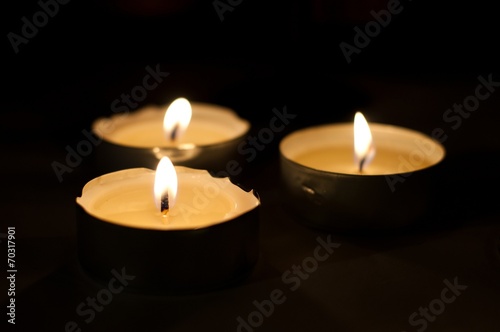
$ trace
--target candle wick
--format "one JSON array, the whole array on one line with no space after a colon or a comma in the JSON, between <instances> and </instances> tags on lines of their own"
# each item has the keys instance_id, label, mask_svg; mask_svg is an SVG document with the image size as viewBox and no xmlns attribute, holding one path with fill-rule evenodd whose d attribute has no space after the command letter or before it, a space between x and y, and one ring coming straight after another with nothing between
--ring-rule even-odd
<instances>
[{"instance_id":1,"label":"candle wick","mask_svg":"<svg viewBox=\"0 0 500 332\"><path fill-rule=\"evenodd\" d=\"M359 165L359 172L362 173L362 169L366 160L366 157L365 157L361 159Z\"/></svg>"},{"instance_id":2,"label":"candle wick","mask_svg":"<svg viewBox=\"0 0 500 332\"><path fill-rule=\"evenodd\" d=\"M166 217L169 211L169 204L168 197L168 193L166 193L166 194L162 196L161 201L161 207L160 209L163 216L164 217Z\"/></svg>"},{"instance_id":3,"label":"candle wick","mask_svg":"<svg viewBox=\"0 0 500 332\"><path fill-rule=\"evenodd\" d=\"M171 132L170 139L171 141L175 141L176 140L179 127L179 125L180 124L176 123Z\"/></svg>"}]
</instances>

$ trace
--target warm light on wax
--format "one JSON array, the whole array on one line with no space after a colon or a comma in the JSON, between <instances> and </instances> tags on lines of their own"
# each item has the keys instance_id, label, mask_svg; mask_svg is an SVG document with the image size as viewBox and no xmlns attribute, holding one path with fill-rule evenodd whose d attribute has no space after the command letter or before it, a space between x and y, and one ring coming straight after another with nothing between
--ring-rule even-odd
<instances>
[{"instance_id":1,"label":"warm light on wax","mask_svg":"<svg viewBox=\"0 0 500 332\"><path fill-rule=\"evenodd\" d=\"M367 166L373 159L375 155L375 149L371 132L368 123L365 118L361 112L356 112L354 119L354 158L356 166L359 166L359 172L362 172L363 168Z\"/></svg>"},{"instance_id":2,"label":"warm light on wax","mask_svg":"<svg viewBox=\"0 0 500 332\"><path fill-rule=\"evenodd\" d=\"M174 206L177 195L178 181L176 171L174 165L168 157L162 157L157 167L155 175L154 186L154 201L157 208L162 214L164 216L166 216L169 210Z\"/></svg>"},{"instance_id":3,"label":"warm light on wax","mask_svg":"<svg viewBox=\"0 0 500 332\"><path fill-rule=\"evenodd\" d=\"M166 110L163 122L163 126L164 132L166 136L169 141L174 142L178 140L182 137L186 130L191 120L192 114L192 108L190 103L187 99L180 97L173 101Z\"/></svg>"}]
</instances>

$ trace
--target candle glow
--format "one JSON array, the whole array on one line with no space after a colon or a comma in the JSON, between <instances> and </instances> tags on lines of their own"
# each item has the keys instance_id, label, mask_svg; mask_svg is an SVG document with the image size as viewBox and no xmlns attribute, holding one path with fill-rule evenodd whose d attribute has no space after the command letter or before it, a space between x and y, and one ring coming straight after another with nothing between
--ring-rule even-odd
<instances>
[{"instance_id":1,"label":"candle glow","mask_svg":"<svg viewBox=\"0 0 500 332\"><path fill-rule=\"evenodd\" d=\"M165 217L170 209L174 206L177 195L178 181L176 171L174 165L168 157L162 157L157 167L155 175L154 186L154 200L156 207L162 214Z\"/></svg>"},{"instance_id":2,"label":"candle glow","mask_svg":"<svg viewBox=\"0 0 500 332\"><path fill-rule=\"evenodd\" d=\"M356 165L359 166L359 172L361 173L364 167L366 167L373 159L375 155L375 149L371 132L369 125L365 118L361 112L356 112L354 120L354 160Z\"/></svg>"},{"instance_id":3,"label":"candle glow","mask_svg":"<svg viewBox=\"0 0 500 332\"><path fill-rule=\"evenodd\" d=\"M168 140L173 142L178 140L182 137L186 130L191 120L192 114L192 108L190 102L186 99L181 97L173 101L166 110L163 122L163 129L166 136Z\"/></svg>"}]
</instances>

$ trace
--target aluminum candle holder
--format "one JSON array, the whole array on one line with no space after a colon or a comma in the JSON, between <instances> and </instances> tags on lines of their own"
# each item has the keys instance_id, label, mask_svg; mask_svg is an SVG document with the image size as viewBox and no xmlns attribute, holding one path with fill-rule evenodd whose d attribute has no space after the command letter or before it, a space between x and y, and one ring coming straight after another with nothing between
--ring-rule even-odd
<instances>
[{"instance_id":1,"label":"aluminum candle holder","mask_svg":"<svg viewBox=\"0 0 500 332\"><path fill-rule=\"evenodd\" d=\"M78 257L84 271L95 280L104 283L109 280L111 271L123 269L134 279L129 282L127 290L149 294L180 295L210 291L239 282L250 274L259 257L259 222L260 200L254 191L245 191L226 178L213 178L205 171L176 166L179 184L179 194L175 204L166 218L155 208L151 193L155 174L153 170L142 168L130 169L109 173L94 179L86 184L76 202L77 222Z\"/></svg>"},{"instance_id":2,"label":"aluminum candle holder","mask_svg":"<svg viewBox=\"0 0 500 332\"><path fill-rule=\"evenodd\" d=\"M92 132L99 138L100 142L94 155L93 164L99 173L139 167L154 168L162 157L166 156L170 158L175 165L208 170L212 172L224 171L231 160L240 161L242 157L238 152L238 146L250 129L250 123L246 120L241 118L232 110L222 106L205 103L191 102L190 104L192 111L190 122L185 124L186 128L174 129L172 133L165 132L164 123L165 114L170 105L161 106L148 106L128 114L116 114L108 118L98 118L92 125ZM182 132L182 137L174 141L169 139L176 133Z\"/></svg>"},{"instance_id":3,"label":"aluminum candle holder","mask_svg":"<svg viewBox=\"0 0 500 332\"><path fill-rule=\"evenodd\" d=\"M411 225L431 216L435 211L441 190L438 180L446 150L438 141L419 132L405 128L382 124L374 124L370 125L376 150L372 163L360 171L359 164L353 163L353 124L339 123L306 128L290 134L280 142L280 166L285 205L302 223L315 227L328 230L370 230L391 229Z\"/></svg>"}]
</instances>

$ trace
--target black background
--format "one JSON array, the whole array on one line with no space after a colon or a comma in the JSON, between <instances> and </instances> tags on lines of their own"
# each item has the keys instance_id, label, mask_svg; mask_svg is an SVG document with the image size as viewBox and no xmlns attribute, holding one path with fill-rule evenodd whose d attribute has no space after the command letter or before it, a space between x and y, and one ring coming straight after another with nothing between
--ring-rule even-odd
<instances>
[{"instance_id":1,"label":"black background","mask_svg":"<svg viewBox=\"0 0 500 332\"><path fill-rule=\"evenodd\" d=\"M41 9L37 1L8 3L4 11L3 92L0 127L2 159L2 213L0 232L5 233L8 226L16 226L16 261L18 268L16 283L16 326L9 325L5 313L1 322L16 330L63 331L66 321L77 320L83 331L125 330L130 331L236 331L238 316L245 317L256 308L251 302L266 300L273 289L284 289L287 299L254 331L417 331L408 322L408 316L440 295L444 279L457 279L469 287L428 326L427 331L500 331L499 309L500 281L498 191L500 96L495 92L455 130L442 119L445 111L474 93L480 75L500 82L497 13L493 2L477 1L438 3L417 0L400 2L403 8L348 64L338 45L343 41L353 45L355 25L362 28L373 19L369 11L387 8L386 1L257 1L243 0L220 20L212 1L72 1L59 7L59 11L16 54L7 36L10 32L21 34L23 15L32 21L33 14ZM182 94L189 99L227 105L252 122L252 133L268 126L274 108L286 108L298 117L264 149L252 163L244 166L240 181L258 191L262 197L261 259L252 276L238 287L196 296L172 298L120 294L88 325L74 312L78 304L101 289L79 272L76 257L74 202L83 185L97 174L85 160L59 183L50 164L64 161L67 146L75 146L96 117L111 114L111 102L142 82L146 66L159 67L170 74L138 107L151 103L167 103ZM283 136L296 129L319 123L351 120L355 109L362 109L369 120L405 126L427 133L438 127L448 133L445 182L446 192L438 222L404 232L385 234L330 234L342 246L293 293L281 280L282 273L312 254L318 236L325 238L329 233L305 227L281 207L279 182L278 143ZM7 302L7 283L0 291L4 310ZM6 239L2 238L1 248L7 259Z\"/></svg>"}]
</instances>

